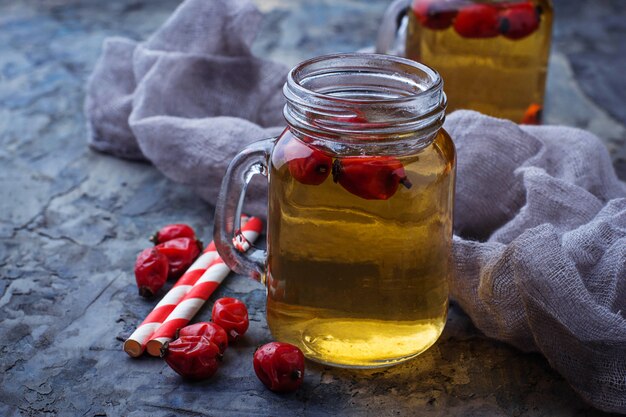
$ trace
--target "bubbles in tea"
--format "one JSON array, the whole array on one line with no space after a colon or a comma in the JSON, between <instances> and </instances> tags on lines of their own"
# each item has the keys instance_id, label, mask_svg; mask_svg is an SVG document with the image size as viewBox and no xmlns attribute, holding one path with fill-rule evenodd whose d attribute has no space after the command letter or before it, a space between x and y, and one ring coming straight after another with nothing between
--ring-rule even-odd
<instances>
[{"instance_id":1,"label":"bubbles in tea","mask_svg":"<svg viewBox=\"0 0 626 417\"><path fill-rule=\"evenodd\" d=\"M269 253L267 279L268 290L267 311L268 324L276 340L294 343L311 359L319 362L354 367L383 366L409 359L424 351L437 340L445 324L448 302L447 278L450 270L454 168L455 164L454 147L447 133L440 129L432 142L419 151L406 156L337 155L328 150L313 147L286 131L276 143L270 168L269 215L272 219L268 233Z\"/></svg>"},{"instance_id":2,"label":"bubbles in tea","mask_svg":"<svg viewBox=\"0 0 626 417\"><path fill-rule=\"evenodd\" d=\"M507 118L516 122L535 124L539 123L543 104L552 24L552 7L549 0L414 0L408 13L410 21L406 44L407 57L435 68L443 77L448 98L448 111L464 108L476 110L496 117Z\"/></svg>"}]
</instances>

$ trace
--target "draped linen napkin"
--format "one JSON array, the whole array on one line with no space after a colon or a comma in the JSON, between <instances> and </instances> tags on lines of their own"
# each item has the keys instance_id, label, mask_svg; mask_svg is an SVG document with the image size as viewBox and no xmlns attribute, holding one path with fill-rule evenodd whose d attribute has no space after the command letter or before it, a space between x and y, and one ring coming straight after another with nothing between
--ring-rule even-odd
<instances>
[{"instance_id":1,"label":"draped linen napkin","mask_svg":"<svg viewBox=\"0 0 626 417\"><path fill-rule=\"evenodd\" d=\"M626 412L626 185L617 179L606 149L597 137L585 131L566 127L525 126L467 111L450 114L445 125L455 142L458 153L454 251L456 272L450 282L451 294L485 335L511 344L524 351L540 351L584 399L602 410ZM262 16L247 0L186 0L151 38L139 43L123 38L106 39L103 51L88 82L85 109L89 127L91 148L125 158L148 160L172 180L195 187L203 198L214 203L227 165L234 155L250 142L278 134L285 124L281 111L284 101L281 92L288 68L253 56L250 49ZM252 212L264 210L264 187L251 187Z\"/></svg>"},{"instance_id":2,"label":"draped linen napkin","mask_svg":"<svg viewBox=\"0 0 626 417\"><path fill-rule=\"evenodd\" d=\"M247 143L279 134L284 123L282 108L285 101L280 92L289 69L283 65L253 56L250 49L262 19L261 13L247 0L189 0L182 3L169 19L143 43L117 37L105 39L102 53L87 83L85 110L88 122L89 144L93 149L129 159L147 159L172 180L191 186L207 201L215 202L224 172L232 157ZM258 182L256 187L250 187L251 212L262 212L265 189Z\"/></svg>"}]
</instances>

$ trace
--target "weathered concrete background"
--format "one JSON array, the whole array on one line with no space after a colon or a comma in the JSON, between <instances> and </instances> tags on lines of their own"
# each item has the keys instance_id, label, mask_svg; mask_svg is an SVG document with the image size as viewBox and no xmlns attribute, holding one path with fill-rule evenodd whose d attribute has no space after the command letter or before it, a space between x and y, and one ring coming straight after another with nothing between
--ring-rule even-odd
<instances>
[{"instance_id":1,"label":"weathered concrete background","mask_svg":"<svg viewBox=\"0 0 626 417\"><path fill-rule=\"evenodd\" d=\"M336 370L308 364L305 386L295 394L280 396L267 392L253 374L251 359L254 347L271 339L264 322L264 289L243 277L230 277L217 294L239 296L250 306L253 323L243 343L227 352L225 363L212 381L186 384L158 358L129 359L121 350L122 342L155 304L137 297L132 270L135 254L148 244L146 237L157 227L173 221L185 221L195 226L206 240L211 235L212 207L196 199L192 192L165 179L149 165L124 161L90 152L85 145L86 130L82 109L84 84L106 36L118 35L143 39L171 13L178 2L162 0L59 1L25 0L14 2L0 2L0 416L84 415L133 416L209 415L213 416L324 415L602 416L582 402L541 356L523 353L480 336L463 313L452 307L449 323L440 342L417 359L389 370L364 372ZM558 1L555 41L548 92L547 121L589 128L605 139L622 179L626 177L626 83L622 75L626 66L626 3L622 0ZM267 16L255 51L290 64L320 53L354 50L371 44L387 1L332 0L256 0ZM208 318L209 311L203 310L198 319Z\"/></svg>"}]
</instances>

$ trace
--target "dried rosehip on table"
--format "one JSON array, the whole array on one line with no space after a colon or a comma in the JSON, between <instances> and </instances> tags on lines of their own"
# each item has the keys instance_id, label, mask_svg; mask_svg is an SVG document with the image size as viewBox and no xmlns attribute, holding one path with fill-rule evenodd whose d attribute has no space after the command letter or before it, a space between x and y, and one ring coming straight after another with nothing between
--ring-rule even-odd
<instances>
[{"instance_id":1,"label":"dried rosehip on table","mask_svg":"<svg viewBox=\"0 0 626 417\"><path fill-rule=\"evenodd\" d=\"M192 238L176 238L157 245L155 248L158 252L166 256L169 264L169 278L178 278L184 273L199 255L201 251L201 242Z\"/></svg>"},{"instance_id":2,"label":"dried rosehip on table","mask_svg":"<svg viewBox=\"0 0 626 417\"><path fill-rule=\"evenodd\" d=\"M167 279L169 270L168 261L166 257L154 248L147 248L139 254L136 260L134 271L139 294L144 297L153 297L163 286Z\"/></svg>"},{"instance_id":3,"label":"dried rosehip on table","mask_svg":"<svg viewBox=\"0 0 626 417\"><path fill-rule=\"evenodd\" d=\"M505 9L500 12L499 19L499 32L505 37L514 40L521 39L530 35L539 27L540 21L540 16L539 11L531 1L507 5Z\"/></svg>"},{"instance_id":4,"label":"dried rosehip on table","mask_svg":"<svg viewBox=\"0 0 626 417\"><path fill-rule=\"evenodd\" d=\"M163 227L150 237L150 241L151 241L156 245L171 240L178 238L184 237L194 239L196 239L196 235L194 230L188 225L184 224L171 224Z\"/></svg>"},{"instance_id":5,"label":"dried rosehip on table","mask_svg":"<svg viewBox=\"0 0 626 417\"><path fill-rule=\"evenodd\" d=\"M458 13L457 6L453 2L438 0L415 0L412 7L415 16L422 26L432 30L444 30L450 27Z\"/></svg>"},{"instance_id":6,"label":"dried rosehip on table","mask_svg":"<svg viewBox=\"0 0 626 417\"><path fill-rule=\"evenodd\" d=\"M237 299L229 297L219 298L214 304L212 311L212 321L223 328L227 333L229 342L233 342L236 340L246 332L249 326L249 321L247 308L243 302Z\"/></svg>"},{"instance_id":7,"label":"dried rosehip on table","mask_svg":"<svg viewBox=\"0 0 626 417\"><path fill-rule=\"evenodd\" d=\"M491 5L478 3L463 7L459 10L454 23L454 30L461 36L467 38L485 38L496 37L500 31L500 24L498 9Z\"/></svg>"},{"instance_id":8,"label":"dried rosehip on table","mask_svg":"<svg viewBox=\"0 0 626 417\"><path fill-rule=\"evenodd\" d=\"M161 356L172 369L185 378L192 380L199 380L208 378L215 374L222 356L217 345L204 336L184 336L165 344L161 350Z\"/></svg>"},{"instance_id":9,"label":"dried rosehip on table","mask_svg":"<svg viewBox=\"0 0 626 417\"><path fill-rule=\"evenodd\" d=\"M382 156L356 156L336 159L333 165L333 180L351 193L365 199L374 200L387 200L395 194L400 183L409 189L412 185L405 172L402 164L397 158Z\"/></svg>"},{"instance_id":10,"label":"dried rosehip on table","mask_svg":"<svg viewBox=\"0 0 626 417\"><path fill-rule=\"evenodd\" d=\"M275 342L271 342L260 347L256 350L253 360L253 364L256 375L267 388L275 392L289 392L297 390L302 383L304 376L304 356L300 349L293 345L287 343Z\"/></svg>"},{"instance_id":11,"label":"dried rosehip on table","mask_svg":"<svg viewBox=\"0 0 626 417\"><path fill-rule=\"evenodd\" d=\"M220 326L214 323L208 322L200 322L192 325L189 325L179 330L176 338L191 336L200 336L207 337L212 342L218 346L220 352L222 355L228 346L228 337L226 331Z\"/></svg>"},{"instance_id":12,"label":"dried rosehip on table","mask_svg":"<svg viewBox=\"0 0 626 417\"><path fill-rule=\"evenodd\" d=\"M302 184L311 185L318 185L324 182L331 172L332 158L313 146L305 143L292 136L283 146L284 157L291 175L295 179Z\"/></svg>"}]
</instances>

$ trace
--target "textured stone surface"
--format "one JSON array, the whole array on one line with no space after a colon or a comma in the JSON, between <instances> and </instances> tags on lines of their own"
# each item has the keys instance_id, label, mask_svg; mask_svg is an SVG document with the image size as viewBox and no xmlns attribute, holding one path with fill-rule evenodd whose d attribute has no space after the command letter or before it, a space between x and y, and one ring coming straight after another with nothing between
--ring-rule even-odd
<instances>
[{"instance_id":1,"label":"textured stone surface","mask_svg":"<svg viewBox=\"0 0 626 417\"><path fill-rule=\"evenodd\" d=\"M202 383L186 384L158 358L131 359L121 351L121 343L154 305L136 296L132 267L136 253L148 244L145 238L158 226L174 221L188 221L209 239L212 207L196 199L191 191L166 180L150 165L123 161L90 152L85 145L86 132L82 110L84 80L90 72L105 36L118 35L141 39L157 27L176 6L176 1L58 1L27 0L18 2L0 1L0 416L83 415L136 416L211 415L230 416L275 415L338 415L590 416L603 415L584 404L540 355L523 353L480 336L463 313L452 307L448 325L440 342L417 359L391 369L374 371L344 371L309 364L304 387L295 394L279 396L266 391L253 374L250 360L255 346L271 339L264 321L264 289L257 283L232 275L215 296L236 295L251 306L252 325L248 335L237 348L230 349L216 378ZM547 121L589 128L606 140L622 178L626 177L624 94L623 78L626 19L623 0L585 2L558 0L555 42L548 92ZM260 53L291 64L317 54L358 49L371 43L386 1L257 0L267 17L255 48ZM205 308L197 318L206 319L209 313ZM573 4L585 4L583 14ZM584 14L585 24L577 23Z\"/></svg>"}]
</instances>

